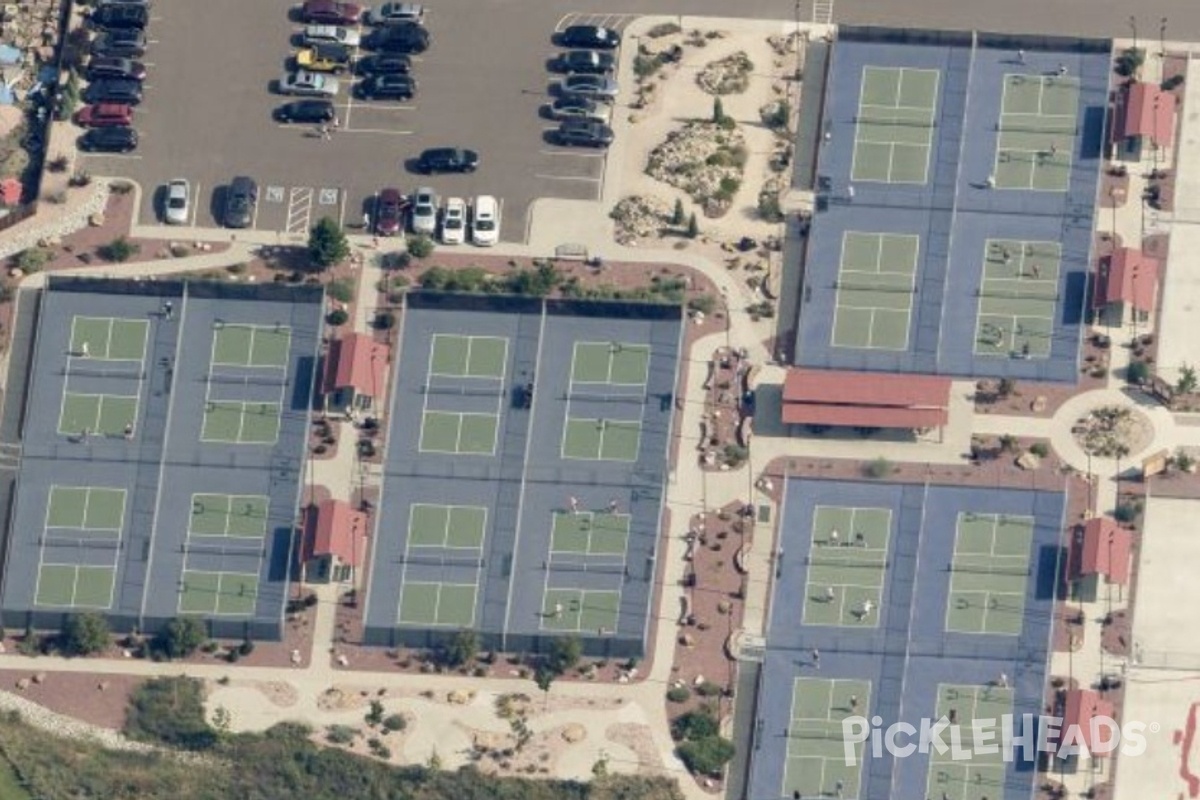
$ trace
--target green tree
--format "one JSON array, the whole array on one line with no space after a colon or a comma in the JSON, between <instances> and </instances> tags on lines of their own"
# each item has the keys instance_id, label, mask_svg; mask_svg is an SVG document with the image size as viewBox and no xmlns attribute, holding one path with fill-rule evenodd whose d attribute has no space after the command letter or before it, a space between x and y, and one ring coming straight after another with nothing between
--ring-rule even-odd
<instances>
[{"instance_id":1,"label":"green tree","mask_svg":"<svg viewBox=\"0 0 1200 800\"><path fill-rule=\"evenodd\" d=\"M718 733L718 721L712 712L706 709L701 709L688 712L675 719L671 725L671 734L676 741L697 740L713 736Z\"/></svg>"},{"instance_id":2,"label":"green tree","mask_svg":"<svg viewBox=\"0 0 1200 800\"><path fill-rule=\"evenodd\" d=\"M326 318L327 323L332 326L340 326L346 324L349 320L349 316L345 309L335 309L328 314Z\"/></svg>"},{"instance_id":3,"label":"green tree","mask_svg":"<svg viewBox=\"0 0 1200 800\"><path fill-rule=\"evenodd\" d=\"M377 699L372 699L369 704L369 711L365 716L365 720L370 726L375 726L381 723L384 717L384 707L381 701Z\"/></svg>"},{"instance_id":4,"label":"green tree","mask_svg":"<svg viewBox=\"0 0 1200 800\"><path fill-rule=\"evenodd\" d=\"M440 660L447 667L455 668L468 664L474 660L479 650L479 642L477 633L470 629L462 629L457 631L447 644L440 650Z\"/></svg>"},{"instance_id":5,"label":"green tree","mask_svg":"<svg viewBox=\"0 0 1200 800\"><path fill-rule=\"evenodd\" d=\"M675 226L679 226L683 224L685 220L685 211L681 198L676 198L674 208L671 219L671 224Z\"/></svg>"},{"instance_id":6,"label":"green tree","mask_svg":"<svg viewBox=\"0 0 1200 800\"><path fill-rule=\"evenodd\" d=\"M557 674L561 675L578 664L582 655L582 644L578 637L572 636L564 636L553 640L547 659L547 666Z\"/></svg>"},{"instance_id":7,"label":"green tree","mask_svg":"<svg viewBox=\"0 0 1200 800\"><path fill-rule=\"evenodd\" d=\"M1013 378L1001 378L997 386L997 395L1001 398L1006 398L1014 394L1016 390L1016 382Z\"/></svg>"},{"instance_id":8,"label":"green tree","mask_svg":"<svg viewBox=\"0 0 1200 800\"><path fill-rule=\"evenodd\" d=\"M98 248L99 255L106 260L119 263L126 262L140 251L140 246L131 242L124 236L119 236L110 242Z\"/></svg>"},{"instance_id":9,"label":"green tree","mask_svg":"<svg viewBox=\"0 0 1200 800\"><path fill-rule=\"evenodd\" d=\"M61 643L64 654L82 656L102 651L108 646L110 639L110 630L107 622L103 616L95 612L85 612L68 616L63 628Z\"/></svg>"},{"instance_id":10,"label":"green tree","mask_svg":"<svg viewBox=\"0 0 1200 800\"><path fill-rule=\"evenodd\" d=\"M193 617L180 617L171 620L157 638L156 642L158 651L170 658L181 658L192 654L203 644L207 637L207 633L204 624L200 619Z\"/></svg>"},{"instance_id":11,"label":"green tree","mask_svg":"<svg viewBox=\"0 0 1200 800\"><path fill-rule=\"evenodd\" d=\"M686 233L687 237L694 239L699 235L699 228L697 219L694 212L689 215Z\"/></svg>"},{"instance_id":12,"label":"green tree","mask_svg":"<svg viewBox=\"0 0 1200 800\"><path fill-rule=\"evenodd\" d=\"M549 694L554 681L559 676L555 672L546 665L542 665L534 672L534 680L536 685L544 694L546 707L548 706Z\"/></svg>"},{"instance_id":13,"label":"green tree","mask_svg":"<svg viewBox=\"0 0 1200 800\"><path fill-rule=\"evenodd\" d=\"M723 124L726 117L723 107L723 103L720 97L715 97L713 102L712 115L712 123L719 125Z\"/></svg>"},{"instance_id":14,"label":"green tree","mask_svg":"<svg viewBox=\"0 0 1200 800\"><path fill-rule=\"evenodd\" d=\"M346 236L335 220L329 217L323 217L311 228L308 243L309 256L312 263L323 269L337 264L345 260L350 255L350 247Z\"/></svg>"},{"instance_id":15,"label":"green tree","mask_svg":"<svg viewBox=\"0 0 1200 800\"><path fill-rule=\"evenodd\" d=\"M432 239L428 235L422 234L410 236L406 239L407 251L413 258L424 259L431 255L435 249L435 245Z\"/></svg>"},{"instance_id":16,"label":"green tree","mask_svg":"<svg viewBox=\"0 0 1200 800\"><path fill-rule=\"evenodd\" d=\"M1180 369L1178 379L1176 383L1175 390L1178 394L1190 394L1196 391L1198 384L1197 372L1195 368L1189 365L1185 364Z\"/></svg>"},{"instance_id":17,"label":"green tree","mask_svg":"<svg viewBox=\"0 0 1200 800\"><path fill-rule=\"evenodd\" d=\"M1144 384L1150 377L1150 370L1149 366L1145 361L1130 361L1126 371L1126 377L1128 382L1134 384Z\"/></svg>"},{"instance_id":18,"label":"green tree","mask_svg":"<svg viewBox=\"0 0 1200 800\"><path fill-rule=\"evenodd\" d=\"M701 775L712 776L719 775L724 767L735 755L735 747L731 742L719 736L711 736L701 739L682 743L677 749L679 757L692 772Z\"/></svg>"},{"instance_id":19,"label":"green tree","mask_svg":"<svg viewBox=\"0 0 1200 800\"><path fill-rule=\"evenodd\" d=\"M353 301L355 296L355 285L353 281L348 279L341 279L332 281L326 286L326 290L329 296L338 301L344 303L349 303Z\"/></svg>"},{"instance_id":20,"label":"green tree","mask_svg":"<svg viewBox=\"0 0 1200 800\"><path fill-rule=\"evenodd\" d=\"M208 723L204 710L204 687L199 680L182 676L151 679L144 682L136 688L131 696L124 729L126 734L137 740L196 750L211 747L216 743L216 733Z\"/></svg>"}]
</instances>

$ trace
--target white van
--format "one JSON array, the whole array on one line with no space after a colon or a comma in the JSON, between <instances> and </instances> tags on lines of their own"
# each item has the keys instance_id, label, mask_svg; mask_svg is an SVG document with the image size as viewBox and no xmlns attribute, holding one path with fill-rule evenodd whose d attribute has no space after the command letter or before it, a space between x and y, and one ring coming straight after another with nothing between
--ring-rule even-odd
<instances>
[{"instance_id":1,"label":"white van","mask_svg":"<svg viewBox=\"0 0 1200 800\"><path fill-rule=\"evenodd\" d=\"M482 195L475 198L473 207L471 237L474 244L478 246L492 246L498 243L501 221L501 212L500 205L495 197L487 195Z\"/></svg>"}]
</instances>

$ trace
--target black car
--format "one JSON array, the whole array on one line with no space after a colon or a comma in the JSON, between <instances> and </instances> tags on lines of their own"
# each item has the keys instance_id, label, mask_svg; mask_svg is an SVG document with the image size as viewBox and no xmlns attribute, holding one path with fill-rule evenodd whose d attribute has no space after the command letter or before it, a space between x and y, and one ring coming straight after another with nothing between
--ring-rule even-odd
<instances>
[{"instance_id":1,"label":"black car","mask_svg":"<svg viewBox=\"0 0 1200 800\"><path fill-rule=\"evenodd\" d=\"M372 75L363 80L356 86L358 96L365 99L394 99L407 100L412 98L416 95L417 85L415 79L408 75Z\"/></svg>"},{"instance_id":2,"label":"black car","mask_svg":"<svg viewBox=\"0 0 1200 800\"><path fill-rule=\"evenodd\" d=\"M146 37L144 31L128 29L130 30L115 30L103 32L92 41L90 48L91 56L137 58L143 56L146 50Z\"/></svg>"},{"instance_id":3,"label":"black car","mask_svg":"<svg viewBox=\"0 0 1200 800\"><path fill-rule=\"evenodd\" d=\"M610 73L615 69L616 63L613 54L591 50L572 50L561 54L558 64L561 71L573 74L598 74L602 75Z\"/></svg>"},{"instance_id":4,"label":"black car","mask_svg":"<svg viewBox=\"0 0 1200 800\"><path fill-rule=\"evenodd\" d=\"M564 29L558 37L558 45L569 48L594 49L608 50L617 48L620 44L621 38L620 33L615 30L601 26L581 25L573 25Z\"/></svg>"},{"instance_id":5,"label":"black car","mask_svg":"<svg viewBox=\"0 0 1200 800\"><path fill-rule=\"evenodd\" d=\"M275 110L274 116L277 121L287 123L329 123L336 117L336 112L332 101L326 100L308 99L291 102L283 105Z\"/></svg>"},{"instance_id":6,"label":"black car","mask_svg":"<svg viewBox=\"0 0 1200 800\"><path fill-rule=\"evenodd\" d=\"M410 23L378 29L363 41L363 46L371 50L389 53L421 53L428 49L431 40L428 30L422 26Z\"/></svg>"},{"instance_id":7,"label":"black car","mask_svg":"<svg viewBox=\"0 0 1200 800\"><path fill-rule=\"evenodd\" d=\"M357 70L360 75L406 75L410 73L412 68L412 61L408 56L397 54L380 54L361 59L357 63Z\"/></svg>"},{"instance_id":8,"label":"black car","mask_svg":"<svg viewBox=\"0 0 1200 800\"><path fill-rule=\"evenodd\" d=\"M90 152L129 152L137 148L138 142L138 135L135 129L128 127L106 127L89 129L77 142L79 149Z\"/></svg>"},{"instance_id":9,"label":"black car","mask_svg":"<svg viewBox=\"0 0 1200 800\"><path fill-rule=\"evenodd\" d=\"M238 176L232 180L226 192L223 221L226 226L232 228L246 228L252 223L257 199L257 185L252 178L245 176Z\"/></svg>"},{"instance_id":10,"label":"black car","mask_svg":"<svg viewBox=\"0 0 1200 800\"><path fill-rule=\"evenodd\" d=\"M88 85L83 96L85 101L92 104L103 103L123 103L131 105L137 105L142 101L143 89L141 82L130 79L114 79L110 78L96 81Z\"/></svg>"},{"instance_id":11,"label":"black car","mask_svg":"<svg viewBox=\"0 0 1200 800\"><path fill-rule=\"evenodd\" d=\"M146 74L146 66L140 62L126 58L96 57L89 60L86 69L86 76L89 81L95 81L107 78L111 78L144 81Z\"/></svg>"},{"instance_id":12,"label":"black car","mask_svg":"<svg viewBox=\"0 0 1200 800\"><path fill-rule=\"evenodd\" d=\"M90 19L93 26L109 30L125 29L140 30L144 29L149 21L149 10L147 6L138 4L107 4L99 7L92 12Z\"/></svg>"},{"instance_id":13,"label":"black car","mask_svg":"<svg viewBox=\"0 0 1200 800\"><path fill-rule=\"evenodd\" d=\"M479 157L476 152L468 149L454 148L431 148L422 152L418 159L418 168L420 172L427 174L442 172L458 172L469 173L475 171L479 163Z\"/></svg>"},{"instance_id":14,"label":"black car","mask_svg":"<svg viewBox=\"0 0 1200 800\"><path fill-rule=\"evenodd\" d=\"M614 141L614 134L612 128L603 123L580 119L575 119L562 122L557 132L557 139L560 144L571 146L606 147Z\"/></svg>"}]
</instances>

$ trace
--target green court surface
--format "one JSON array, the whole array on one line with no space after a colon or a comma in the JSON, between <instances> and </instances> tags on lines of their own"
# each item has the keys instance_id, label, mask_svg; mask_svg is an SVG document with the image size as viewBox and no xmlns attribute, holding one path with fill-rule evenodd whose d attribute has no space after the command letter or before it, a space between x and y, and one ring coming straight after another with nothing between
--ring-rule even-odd
<instances>
[{"instance_id":1,"label":"green court surface","mask_svg":"<svg viewBox=\"0 0 1200 800\"><path fill-rule=\"evenodd\" d=\"M284 326L267 326L240 324L219 324L214 327L214 337L211 362L212 366L261 367L286 368L290 344L290 329Z\"/></svg>"},{"instance_id":2,"label":"green court surface","mask_svg":"<svg viewBox=\"0 0 1200 800\"><path fill-rule=\"evenodd\" d=\"M35 603L40 606L107 609L111 607L116 573L115 567L56 564L43 564L39 570Z\"/></svg>"},{"instance_id":3,"label":"green court surface","mask_svg":"<svg viewBox=\"0 0 1200 800\"><path fill-rule=\"evenodd\" d=\"M101 531L119 534L123 523L126 494L124 489L93 487L69 487L56 485L51 488L48 503L46 527Z\"/></svg>"},{"instance_id":4,"label":"green court surface","mask_svg":"<svg viewBox=\"0 0 1200 800\"><path fill-rule=\"evenodd\" d=\"M980 288L974 351L977 355L1030 358L1047 358L1050 354L1058 301L1059 281L1062 259L1061 246L1058 242L989 239L985 244L983 272Z\"/></svg>"},{"instance_id":5,"label":"green court surface","mask_svg":"<svg viewBox=\"0 0 1200 800\"><path fill-rule=\"evenodd\" d=\"M502 379L506 368L508 339L504 337L451 334L433 334L430 368L430 376Z\"/></svg>"},{"instance_id":6,"label":"green court surface","mask_svg":"<svg viewBox=\"0 0 1200 800\"><path fill-rule=\"evenodd\" d=\"M581 511L577 512L555 512L553 521L550 553L565 553L583 555L625 555L630 527L630 515Z\"/></svg>"},{"instance_id":7,"label":"green court surface","mask_svg":"<svg viewBox=\"0 0 1200 800\"><path fill-rule=\"evenodd\" d=\"M907 349L910 323L919 255L919 236L848 231L844 233L837 284L832 344L837 347L902 350Z\"/></svg>"},{"instance_id":8,"label":"green court surface","mask_svg":"<svg viewBox=\"0 0 1200 800\"><path fill-rule=\"evenodd\" d=\"M1005 756L1001 734L1001 716L1013 713L1013 693L1011 689L997 687L939 684L935 719L945 718L960 729L960 752L957 761L952 748L941 754L931 746L926 796L930 798L948 798L952 800L1001 800L1005 795ZM992 731L994 735L979 745L996 752L977 752L971 737L973 720L980 720L983 731ZM949 742L950 732L942 733L942 740ZM971 750L970 758L962 758L962 751Z\"/></svg>"},{"instance_id":9,"label":"green court surface","mask_svg":"<svg viewBox=\"0 0 1200 800\"><path fill-rule=\"evenodd\" d=\"M993 176L995 188L1063 192L1068 189L1072 164L1072 151L1075 139L1080 86L1078 79L1070 76L1006 74L1004 83L995 168Z\"/></svg>"},{"instance_id":10,"label":"green court surface","mask_svg":"<svg viewBox=\"0 0 1200 800\"><path fill-rule=\"evenodd\" d=\"M870 717L871 685L869 681L845 679L796 678L793 685L785 767L781 797L824 798L859 798L865 742L854 745L857 757L855 766L847 765L843 740L842 719L857 715Z\"/></svg>"},{"instance_id":11,"label":"green court surface","mask_svg":"<svg viewBox=\"0 0 1200 800\"><path fill-rule=\"evenodd\" d=\"M101 317L74 316L72 321L71 342L71 353L76 357L99 360L143 361L150 324L145 320Z\"/></svg>"},{"instance_id":12,"label":"green court surface","mask_svg":"<svg viewBox=\"0 0 1200 800\"><path fill-rule=\"evenodd\" d=\"M857 508L830 506L816 506L814 514L803 614L804 624L856 627L878 626L890 536L891 510L886 508Z\"/></svg>"},{"instance_id":13,"label":"green court surface","mask_svg":"<svg viewBox=\"0 0 1200 800\"><path fill-rule=\"evenodd\" d=\"M423 414L419 448L421 452L433 452L474 455L494 455L499 421L498 415L493 413L471 413L427 410Z\"/></svg>"},{"instance_id":14,"label":"green court surface","mask_svg":"<svg viewBox=\"0 0 1200 800\"><path fill-rule=\"evenodd\" d=\"M281 407L279 403L267 402L251 402L222 400L207 402L201 436L202 441L211 443L246 444L273 444L277 441L280 425Z\"/></svg>"},{"instance_id":15,"label":"green court surface","mask_svg":"<svg viewBox=\"0 0 1200 800\"><path fill-rule=\"evenodd\" d=\"M470 627L474 622L477 584L456 584L440 582L417 582L405 581L402 589L397 622L404 624L437 626Z\"/></svg>"},{"instance_id":16,"label":"green court surface","mask_svg":"<svg viewBox=\"0 0 1200 800\"><path fill-rule=\"evenodd\" d=\"M216 494L192 494L192 512L189 530L189 535L261 539L266 532L269 498L265 496Z\"/></svg>"},{"instance_id":17,"label":"green court surface","mask_svg":"<svg viewBox=\"0 0 1200 800\"><path fill-rule=\"evenodd\" d=\"M637 461L640 442L641 425L639 421L623 421L572 417L567 419L564 429L561 451L563 459L590 460L604 460L633 462Z\"/></svg>"},{"instance_id":18,"label":"green court surface","mask_svg":"<svg viewBox=\"0 0 1200 800\"><path fill-rule=\"evenodd\" d=\"M259 580L258 575L224 572L208 572L184 570L179 605L179 613L227 616L242 616L252 614L256 605Z\"/></svg>"},{"instance_id":19,"label":"green court surface","mask_svg":"<svg viewBox=\"0 0 1200 800\"><path fill-rule=\"evenodd\" d=\"M410 508L410 513L407 544L411 547L431 547L478 550L482 547L485 536L487 507L454 506L414 503Z\"/></svg>"},{"instance_id":20,"label":"green court surface","mask_svg":"<svg viewBox=\"0 0 1200 800\"><path fill-rule=\"evenodd\" d=\"M927 179L936 116L937 98L940 73L936 70L895 67L865 66L863 72L856 126L851 181L924 184Z\"/></svg>"},{"instance_id":21,"label":"green court surface","mask_svg":"<svg viewBox=\"0 0 1200 800\"><path fill-rule=\"evenodd\" d=\"M59 434L68 436L81 435L122 436L133 430L138 408L138 397L64 392L59 425Z\"/></svg>"},{"instance_id":22,"label":"green court surface","mask_svg":"<svg viewBox=\"0 0 1200 800\"><path fill-rule=\"evenodd\" d=\"M958 517L945 629L952 632L1003 635L1017 635L1021 632L1030 568L1034 521L1031 517L997 514L981 514L962 512Z\"/></svg>"},{"instance_id":23,"label":"green court surface","mask_svg":"<svg viewBox=\"0 0 1200 800\"><path fill-rule=\"evenodd\" d=\"M620 600L620 591L547 588L544 597L541 629L559 632L586 632L607 635L614 633L618 621Z\"/></svg>"},{"instance_id":24,"label":"green court surface","mask_svg":"<svg viewBox=\"0 0 1200 800\"><path fill-rule=\"evenodd\" d=\"M649 345L617 342L576 342L574 346L571 377L572 384L602 384L622 386L645 386L647 382L650 357Z\"/></svg>"}]
</instances>

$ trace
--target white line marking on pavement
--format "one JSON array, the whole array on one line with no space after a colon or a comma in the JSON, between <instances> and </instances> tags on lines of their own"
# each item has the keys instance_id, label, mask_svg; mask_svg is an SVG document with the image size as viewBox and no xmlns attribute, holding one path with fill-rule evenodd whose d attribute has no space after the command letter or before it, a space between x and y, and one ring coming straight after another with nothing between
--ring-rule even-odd
<instances>
[{"instance_id":1,"label":"white line marking on pavement","mask_svg":"<svg viewBox=\"0 0 1200 800\"><path fill-rule=\"evenodd\" d=\"M375 134L396 135L403 136L412 135L415 131L405 130L373 129L363 129L365 128L352 129L342 128L339 132L344 134L347 133L368 133Z\"/></svg>"},{"instance_id":2,"label":"white line marking on pavement","mask_svg":"<svg viewBox=\"0 0 1200 800\"><path fill-rule=\"evenodd\" d=\"M540 150L539 152L544 155L559 156L570 156L584 158L599 159L603 159L606 154L601 152L580 152L564 149L562 150Z\"/></svg>"},{"instance_id":3,"label":"white line marking on pavement","mask_svg":"<svg viewBox=\"0 0 1200 800\"><path fill-rule=\"evenodd\" d=\"M603 179L599 177L571 176L561 176L541 174L535 174L534 178L549 180L574 181L594 182L598 183Z\"/></svg>"},{"instance_id":4,"label":"white line marking on pavement","mask_svg":"<svg viewBox=\"0 0 1200 800\"><path fill-rule=\"evenodd\" d=\"M200 203L199 201L202 194L202 183L197 182L191 200L192 205L190 226L195 228Z\"/></svg>"}]
</instances>

